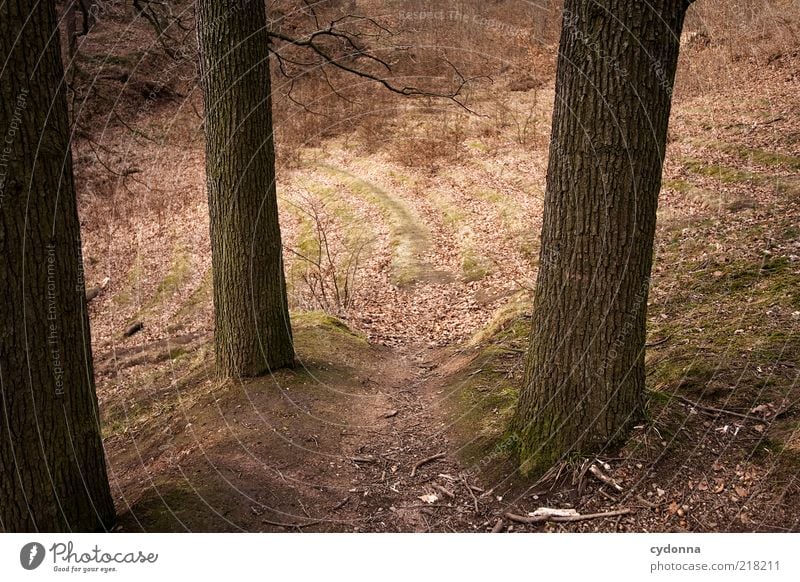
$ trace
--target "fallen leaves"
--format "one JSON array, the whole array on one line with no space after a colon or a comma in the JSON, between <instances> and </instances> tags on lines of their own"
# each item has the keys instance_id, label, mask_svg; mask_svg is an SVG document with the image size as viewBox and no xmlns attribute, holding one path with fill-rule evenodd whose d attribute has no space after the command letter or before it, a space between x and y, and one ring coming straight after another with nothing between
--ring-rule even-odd
<instances>
[{"instance_id":1,"label":"fallen leaves","mask_svg":"<svg viewBox=\"0 0 800 582\"><path fill-rule=\"evenodd\" d=\"M776 403L772 402L759 405L754 407L750 410L750 414L758 416L766 420L776 418L786 413L790 407L790 403L788 399L785 398Z\"/></svg>"}]
</instances>

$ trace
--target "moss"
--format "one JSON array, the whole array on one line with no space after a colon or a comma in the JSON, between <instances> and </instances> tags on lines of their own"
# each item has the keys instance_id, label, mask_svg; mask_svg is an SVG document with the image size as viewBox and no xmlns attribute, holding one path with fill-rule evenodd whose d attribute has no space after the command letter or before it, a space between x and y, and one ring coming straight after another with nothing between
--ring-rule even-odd
<instances>
[{"instance_id":1,"label":"moss","mask_svg":"<svg viewBox=\"0 0 800 582\"><path fill-rule=\"evenodd\" d=\"M305 312L292 312L290 315L292 323L293 332L296 336L295 341L302 341L310 335L315 335L314 342L318 338L319 332L329 335L334 334L343 335L353 342L363 345L367 345L367 339L362 333L352 330L345 322L338 318L321 311L307 311ZM312 334L307 332L317 332L317 334Z\"/></svg>"},{"instance_id":2,"label":"moss","mask_svg":"<svg viewBox=\"0 0 800 582\"><path fill-rule=\"evenodd\" d=\"M128 274L122 288L112 297L112 302L118 306L123 307L132 303L134 297L138 295L138 288L141 283L143 274L143 265L140 257L136 257L135 263Z\"/></svg>"},{"instance_id":3,"label":"moss","mask_svg":"<svg viewBox=\"0 0 800 582\"><path fill-rule=\"evenodd\" d=\"M487 265L477 256L471 248L468 248L462 252L462 281L469 282L481 280L491 272Z\"/></svg>"},{"instance_id":4,"label":"moss","mask_svg":"<svg viewBox=\"0 0 800 582\"><path fill-rule=\"evenodd\" d=\"M499 204L503 202L504 198L500 193L494 190L488 189L479 189L474 193L477 198L485 200L494 204Z\"/></svg>"},{"instance_id":5,"label":"moss","mask_svg":"<svg viewBox=\"0 0 800 582\"><path fill-rule=\"evenodd\" d=\"M210 304L212 300L213 280L212 268L208 268L204 274L198 287L194 290L186 301L175 314L172 318L173 321L180 321L192 314L201 306Z\"/></svg>"},{"instance_id":6,"label":"moss","mask_svg":"<svg viewBox=\"0 0 800 582\"><path fill-rule=\"evenodd\" d=\"M684 161L686 169L698 175L705 176L729 184L748 184L765 187L773 187L777 193L789 196L797 195L800 190L800 183L795 179L786 179L779 176L751 172L719 164L707 164L700 160L688 159Z\"/></svg>"},{"instance_id":7,"label":"moss","mask_svg":"<svg viewBox=\"0 0 800 582\"><path fill-rule=\"evenodd\" d=\"M125 69L131 69L141 64L143 53L137 51L126 54L119 55L102 53L96 54L87 53L83 51L79 51L76 56L78 62L88 63L100 66L110 66L112 65L121 67Z\"/></svg>"},{"instance_id":8,"label":"moss","mask_svg":"<svg viewBox=\"0 0 800 582\"><path fill-rule=\"evenodd\" d=\"M505 378L505 374L472 366L455 381L458 386L457 399L452 411L450 420L453 426L461 435L459 453L463 460L471 464L480 464L485 466L493 462L505 460L498 458L514 452L508 440L512 436L508 431L519 394L519 386L511 383ZM498 364L496 357L490 353L483 353L475 360L482 366L490 367Z\"/></svg>"},{"instance_id":9,"label":"moss","mask_svg":"<svg viewBox=\"0 0 800 582\"><path fill-rule=\"evenodd\" d=\"M406 175L396 171L390 170L387 175L393 180L399 184L409 187L413 187L416 183L414 179Z\"/></svg>"},{"instance_id":10,"label":"moss","mask_svg":"<svg viewBox=\"0 0 800 582\"><path fill-rule=\"evenodd\" d=\"M470 148L476 150L480 152L485 152L489 151L489 147L481 141L477 140L467 140L466 145Z\"/></svg>"},{"instance_id":11,"label":"moss","mask_svg":"<svg viewBox=\"0 0 800 582\"><path fill-rule=\"evenodd\" d=\"M193 352L187 352L184 348L180 347L173 348L169 352L169 359L173 361L178 361L191 356Z\"/></svg>"},{"instance_id":12,"label":"moss","mask_svg":"<svg viewBox=\"0 0 800 582\"><path fill-rule=\"evenodd\" d=\"M800 157L762 149L749 147L741 144L735 144L714 142L710 145L720 150L735 156L743 160L747 160L762 166L770 167L787 168L794 170L800 170Z\"/></svg>"},{"instance_id":13,"label":"moss","mask_svg":"<svg viewBox=\"0 0 800 582\"><path fill-rule=\"evenodd\" d=\"M490 478L503 476L516 469L518 454L518 437L510 427L522 384L524 351L529 339L530 323L525 313L530 306L527 295L518 294L496 313L493 319L482 331L475 334L467 344L472 353L469 364L465 366L448 382L454 389L449 418L463 461Z\"/></svg>"},{"instance_id":14,"label":"moss","mask_svg":"<svg viewBox=\"0 0 800 582\"><path fill-rule=\"evenodd\" d=\"M495 312L486 326L474 333L472 337L466 342L466 346L473 348L480 346L487 347L491 345L504 344L513 345L515 350L522 344L527 345L530 333L530 321L528 315L532 307L532 299L529 293L525 291L520 291L510 298L508 302Z\"/></svg>"},{"instance_id":15,"label":"moss","mask_svg":"<svg viewBox=\"0 0 800 582\"><path fill-rule=\"evenodd\" d=\"M163 480L153 484L152 489L146 493L144 497L135 503L131 509L131 513L135 515L135 521L142 524L148 532L157 532L170 533L185 532L191 523L193 529L202 527L197 518L208 520L217 521L212 511L207 504L208 494L197 490L185 482L169 481ZM124 514L120 517L123 523L128 522L128 515Z\"/></svg>"},{"instance_id":16,"label":"moss","mask_svg":"<svg viewBox=\"0 0 800 582\"><path fill-rule=\"evenodd\" d=\"M173 256L172 263L168 272L157 286L154 294L147 302L141 311L134 316L133 320L140 318L143 313L151 310L161 305L169 299L174 293L178 291L188 275L191 264L191 257L188 251L184 247L177 246L173 252Z\"/></svg>"},{"instance_id":17,"label":"moss","mask_svg":"<svg viewBox=\"0 0 800 582\"><path fill-rule=\"evenodd\" d=\"M715 369L702 360L693 360L688 362L682 359L665 361L653 366L652 372L655 379L662 385L666 385L671 389L678 388L688 390L701 391L715 375Z\"/></svg>"},{"instance_id":18,"label":"moss","mask_svg":"<svg viewBox=\"0 0 800 582\"><path fill-rule=\"evenodd\" d=\"M695 187L689 182L684 180L669 180L665 179L662 183L662 188L670 189L679 192L685 193L689 191Z\"/></svg>"},{"instance_id":19,"label":"moss","mask_svg":"<svg viewBox=\"0 0 800 582\"><path fill-rule=\"evenodd\" d=\"M725 183L744 183L758 180L758 175L749 172L726 166L714 164L708 164L700 160L689 159L684 162L685 167L690 171L696 174L712 178Z\"/></svg>"}]
</instances>

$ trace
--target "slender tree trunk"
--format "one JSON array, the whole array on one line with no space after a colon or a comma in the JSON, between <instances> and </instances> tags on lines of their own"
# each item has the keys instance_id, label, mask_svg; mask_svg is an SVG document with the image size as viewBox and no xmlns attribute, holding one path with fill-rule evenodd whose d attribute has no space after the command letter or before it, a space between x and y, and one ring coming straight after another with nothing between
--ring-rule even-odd
<instances>
[{"instance_id":1,"label":"slender tree trunk","mask_svg":"<svg viewBox=\"0 0 800 582\"><path fill-rule=\"evenodd\" d=\"M238 3L233 0L200 0L197 4L197 27L205 111L207 187L209 199L216 330L216 353L218 372L224 376L255 376L293 363L294 356L285 285L275 183L275 166L271 108L270 70L266 30L266 12L263 2Z\"/></svg>"},{"instance_id":2,"label":"slender tree trunk","mask_svg":"<svg viewBox=\"0 0 800 582\"><path fill-rule=\"evenodd\" d=\"M114 521L114 509L107 478L93 374L89 325L85 303L79 223L73 178L63 70L53 1L17 0L0 4L0 62L5 63L0 72L0 235L0 293L2 297L2 327L0 333L0 531L88 531L108 529Z\"/></svg>"},{"instance_id":3,"label":"slender tree trunk","mask_svg":"<svg viewBox=\"0 0 800 582\"><path fill-rule=\"evenodd\" d=\"M556 93L542 233L540 262L525 385L516 410L515 431L519 439L522 472L539 475L570 453L593 454L622 442L632 424L641 419L643 410L645 321L659 190L681 29L688 2L677 0L634 2L624 0L566 0L556 78Z\"/></svg>"}]
</instances>

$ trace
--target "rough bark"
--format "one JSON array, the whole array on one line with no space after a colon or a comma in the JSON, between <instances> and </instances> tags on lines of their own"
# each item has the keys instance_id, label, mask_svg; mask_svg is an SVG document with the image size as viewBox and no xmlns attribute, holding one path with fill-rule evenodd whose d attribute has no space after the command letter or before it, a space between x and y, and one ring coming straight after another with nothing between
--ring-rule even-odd
<instances>
[{"instance_id":1,"label":"rough bark","mask_svg":"<svg viewBox=\"0 0 800 582\"><path fill-rule=\"evenodd\" d=\"M202 0L197 3L197 28L205 111L207 188L209 200L216 332L216 355L218 371L223 376L255 376L293 363L294 355L285 286L275 183L275 169L266 11L263 3Z\"/></svg>"},{"instance_id":2,"label":"rough bark","mask_svg":"<svg viewBox=\"0 0 800 582\"><path fill-rule=\"evenodd\" d=\"M674 0L631 2L624 0L566 0L557 69L556 92L542 231L540 262L525 383L514 420L523 474L540 474L571 453L591 454L619 444L642 414L645 377L644 366L645 322L658 198L681 28L689 2Z\"/></svg>"},{"instance_id":3,"label":"rough bark","mask_svg":"<svg viewBox=\"0 0 800 582\"><path fill-rule=\"evenodd\" d=\"M77 48L76 7L76 2L69 1L69 3L65 8L65 13L64 17L66 29L66 34L68 50L68 60L69 66L71 69Z\"/></svg>"},{"instance_id":4,"label":"rough bark","mask_svg":"<svg viewBox=\"0 0 800 582\"><path fill-rule=\"evenodd\" d=\"M114 508L108 484L94 383L89 326L85 302L79 223L73 177L63 73L54 1L12 0L0 5L0 62L5 63L0 73L0 252L0 293L2 297L2 327L0 333L0 532L108 530L114 519Z\"/></svg>"}]
</instances>

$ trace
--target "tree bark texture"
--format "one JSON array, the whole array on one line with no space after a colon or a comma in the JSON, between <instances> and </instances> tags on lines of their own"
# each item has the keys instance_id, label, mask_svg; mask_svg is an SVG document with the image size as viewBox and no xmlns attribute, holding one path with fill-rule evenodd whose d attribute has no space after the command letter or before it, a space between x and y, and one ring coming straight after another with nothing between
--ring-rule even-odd
<instances>
[{"instance_id":1,"label":"tree bark texture","mask_svg":"<svg viewBox=\"0 0 800 582\"><path fill-rule=\"evenodd\" d=\"M570 454L594 454L623 442L632 424L642 418L645 377L644 360L646 310L656 221L656 214L681 29L689 2L674 0L635 2L623 0L566 0L557 69L556 90L542 230L540 260L525 381L514 420L514 432L518 440L522 473L538 476Z\"/></svg>"},{"instance_id":2,"label":"tree bark texture","mask_svg":"<svg viewBox=\"0 0 800 582\"><path fill-rule=\"evenodd\" d=\"M197 31L201 62L201 79L205 104L206 166L209 203L216 333L215 339L217 368L220 375L231 377L256 376L293 363L294 355L285 284L275 182L275 164L271 104L270 71L264 3L202 0L197 3Z\"/></svg>"},{"instance_id":3,"label":"tree bark texture","mask_svg":"<svg viewBox=\"0 0 800 582\"><path fill-rule=\"evenodd\" d=\"M53 1L13 0L0 5L0 148L0 292L2 296L2 327L0 333L0 531L15 532L50 531L54 532L107 530L112 526L115 515L107 477L93 373L89 324L85 301L79 222L73 174L63 68Z\"/></svg>"}]
</instances>

